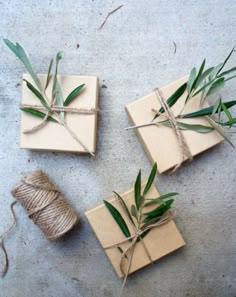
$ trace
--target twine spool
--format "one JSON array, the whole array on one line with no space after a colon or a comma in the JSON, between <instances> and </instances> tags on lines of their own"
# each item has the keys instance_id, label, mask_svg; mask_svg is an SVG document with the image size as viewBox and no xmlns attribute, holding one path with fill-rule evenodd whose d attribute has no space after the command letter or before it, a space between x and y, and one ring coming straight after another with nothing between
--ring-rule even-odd
<instances>
[{"instance_id":1,"label":"twine spool","mask_svg":"<svg viewBox=\"0 0 236 297\"><path fill-rule=\"evenodd\" d=\"M28 176L17 186L12 190L12 194L17 201L24 207L29 217L41 230L47 239L54 240L58 238L70 230L71 230L78 220L78 217L76 213L56 186L52 183L44 172L40 170L35 170L32 174Z\"/></svg>"}]
</instances>

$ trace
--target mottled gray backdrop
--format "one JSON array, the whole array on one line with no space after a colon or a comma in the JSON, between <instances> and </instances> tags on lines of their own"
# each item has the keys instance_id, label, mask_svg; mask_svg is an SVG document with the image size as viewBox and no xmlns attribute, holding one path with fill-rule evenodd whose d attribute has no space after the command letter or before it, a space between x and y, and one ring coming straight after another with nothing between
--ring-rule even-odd
<instances>
[{"instance_id":1,"label":"mottled gray backdrop","mask_svg":"<svg viewBox=\"0 0 236 297\"><path fill-rule=\"evenodd\" d=\"M0 280L0 297L70 297L117 296L122 283L117 277L94 235L83 213L111 195L112 190L123 191L130 188L139 168L143 168L144 175L148 174L151 167L143 148L133 131L124 131L129 124L124 108L126 104L150 92L154 87L164 85L186 74L195 65L199 65L204 57L213 65L221 62L236 42L236 1L225 0L221 1L182 0L158 1L153 0L125 1L32 1L6 0L0 2L0 36L21 43L27 51L37 72L46 72L49 59L59 50L65 51L65 57L60 69L62 74L98 75L100 82L100 110L97 152L95 161L88 156L64 153L36 152L19 149L19 132L20 118L19 105L21 98L21 78L24 68L1 41L0 46L0 175L0 234L11 222L9 206L12 200L10 191L23 175L37 168L45 170L60 187L81 216L81 225L59 242L48 242L28 218L20 206L16 207L18 225L6 241L10 262L10 269L4 280ZM196 158L191 164L187 164L175 175L158 177L156 182L161 192L174 191L180 192L176 205L178 226L187 242L186 247L132 275L129 279L124 296L131 297L211 297L236 297L236 238L235 234L236 214L235 180L236 151L225 143ZM236 99L236 80L221 93L226 100ZM102 30L98 30L106 14L121 4L125 5L109 18ZM236 54L230 63L236 65ZM233 133L230 137L236 144L236 137Z\"/></svg>"}]
</instances>

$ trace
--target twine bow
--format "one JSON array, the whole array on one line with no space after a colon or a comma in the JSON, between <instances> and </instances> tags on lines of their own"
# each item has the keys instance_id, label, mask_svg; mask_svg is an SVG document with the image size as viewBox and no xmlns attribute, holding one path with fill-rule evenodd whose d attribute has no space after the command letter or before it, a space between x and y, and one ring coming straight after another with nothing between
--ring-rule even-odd
<instances>
[{"instance_id":1,"label":"twine bow","mask_svg":"<svg viewBox=\"0 0 236 297\"><path fill-rule=\"evenodd\" d=\"M143 240L142 236L144 233L161 226L167 223L172 220L174 216L173 212L169 211L163 215L158 222L149 225L149 226L138 228L135 230L134 234L117 243L104 247L104 249L109 249L114 247L118 247L118 246L128 242L130 242L128 246L123 252L120 259L120 269L123 275L124 275L124 279L121 290L120 295L121 296L126 283L127 279L130 269L132 261L134 250L137 243L140 240L144 248L146 254L150 262L153 263L153 261L149 252ZM126 272L124 268L125 260L128 259L128 265L126 270ZM129 253L131 255L128 257Z\"/></svg>"}]
</instances>

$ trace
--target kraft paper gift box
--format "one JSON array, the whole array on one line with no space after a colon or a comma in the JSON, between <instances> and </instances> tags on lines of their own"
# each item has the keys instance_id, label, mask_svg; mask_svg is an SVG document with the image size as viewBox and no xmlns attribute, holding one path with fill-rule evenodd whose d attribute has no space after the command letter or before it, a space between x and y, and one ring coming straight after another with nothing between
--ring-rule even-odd
<instances>
[{"instance_id":1,"label":"kraft paper gift box","mask_svg":"<svg viewBox=\"0 0 236 297\"><path fill-rule=\"evenodd\" d=\"M121 231L116 222L104 204L102 204L91 210L86 212L87 218L110 261L119 277L123 277L120 267L121 254L117 247L114 247L107 249L105 247L118 243L125 239L124 235ZM143 239L144 242L150 254L153 261L155 261L168 254L184 246L185 242L174 221L172 220L165 224L151 230ZM151 263L141 242L138 242L135 247L133 257L129 274ZM113 206L117 208L126 222L131 233L134 227L131 225L125 214L119 202L115 197L108 200ZM134 204L134 192L133 189L121 194L121 196L129 209L132 204ZM154 185L153 184L145 198L157 197L160 196ZM130 244L124 243L119 246L124 250ZM153 207L149 206L146 210L152 210ZM145 184L141 186L144 188Z\"/></svg>"},{"instance_id":2,"label":"kraft paper gift box","mask_svg":"<svg viewBox=\"0 0 236 297\"><path fill-rule=\"evenodd\" d=\"M181 161L182 157L181 150L174 132L171 128L162 125L156 126L152 125L135 129L142 143L149 158L152 163L157 162L158 166L158 172L162 173L173 168ZM133 125L135 126L151 122L155 114L152 109L158 110L162 107L154 90L152 93L131 103L126 106L126 110ZM207 133L200 133L188 130L182 130L183 135L187 143L193 157L201 153L222 142L223 138L218 132L214 131ZM186 76L167 85L167 86L160 88L164 98L166 99L176 91L183 83L187 81L188 76ZM190 100L184 110L184 113L188 113L194 111L199 110L199 105L201 96L199 95ZM186 91L171 108L175 116L178 115L182 109L187 95ZM179 121L190 124L194 124L209 125L208 121L202 117L201 118L183 119ZM188 160L186 156L184 160Z\"/></svg>"},{"instance_id":3,"label":"kraft paper gift box","mask_svg":"<svg viewBox=\"0 0 236 297\"><path fill-rule=\"evenodd\" d=\"M21 119L21 124L20 147L30 149L55 151L72 152L87 153L86 149L83 148L62 125L52 122L48 122L46 126L35 132L30 134L24 134L24 131L31 129L40 123L43 120L28 113L22 112ZM98 101L99 89L98 78L93 76L66 76L58 75L58 81L61 86L64 100L70 93L73 90L80 85L85 83L84 87L68 106L68 107L82 109L98 109ZM81 140L88 148L92 152L96 152L97 113L89 114L82 114L65 112L65 117L67 124L71 129ZM22 104L35 105L42 105L38 99L27 87L25 83L23 83L23 95ZM51 100L51 96L53 80L52 78L49 85L47 88L46 93ZM47 75L38 75L39 79L44 87ZM34 84L29 74L24 74L23 78Z\"/></svg>"}]
</instances>

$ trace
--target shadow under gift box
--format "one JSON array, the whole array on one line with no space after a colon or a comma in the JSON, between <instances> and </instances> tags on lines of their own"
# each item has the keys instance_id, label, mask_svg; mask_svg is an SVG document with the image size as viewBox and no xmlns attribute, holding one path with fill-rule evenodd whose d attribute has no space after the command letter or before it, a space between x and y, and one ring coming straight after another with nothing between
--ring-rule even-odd
<instances>
[{"instance_id":1,"label":"shadow under gift box","mask_svg":"<svg viewBox=\"0 0 236 297\"><path fill-rule=\"evenodd\" d=\"M116 246L105 250L105 247L118 243L125 239L125 237L114 219L104 204L103 204L85 213L96 235L116 272L119 277L123 277L120 267L121 253ZM185 242L176 225L173 220L171 220L165 224L152 229L143 239L144 242L150 254L153 261L155 261L168 254L184 246ZM151 263L141 242L137 242L135 248L133 257L129 274ZM108 201L119 211L126 222L132 235L134 232L134 228L129 221L125 213L118 200L114 197ZM134 201L134 193L133 189L121 194L121 195L129 210ZM160 196L155 186L152 186L145 198L151 198ZM130 242L121 244L120 247L124 250L128 247ZM144 209L151 210L157 206L149 206ZM144 189L146 183L142 184L142 189Z\"/></svg>"},{"instance_id":2,"label":"shadow under gift box","mask_svg":"<svg viewBox=\"0 0 236 297\"><path fill-rule=\"evenodd\" d=\"M150 160L154 164L156 161L158 165L158 172L162 173L173 168L182 160L181 155L181 149L179 146L178 141L172 129L162 125L157 126L153 125L134 129L141 141ZM158 110L162 107L155 92L152 93L131 103L126 106L126 110L133 125L139 125L151 122L155 114L152 109ZM189 147L191 153L193 157L220 143L224 140L222 136L220 136L218 132L214 131L207 133L201 133L189 130L182 130L183 135ZM165 99L172 95L182 84L188 80L188 76L187 76L175 81L160 89ZM199 110L201 95L198 95L189 101L182 113L183 114ZM175 116L179 114L183 107L187 94L187 90L171 108L171 109ZM198 117L200 118L184 119L179 120L179 121L190 124L210 125L204 117Z\"/></svg>"},{"instance_id":3,"label":"shadow under gift box","mask_svg":"<svg viewBox=\"0 0 236 297\"><path fill-rule=\"evenodd\" d=\"M21 124L20 147L28 149L56 151L70 152L87 153L87 152L72 136L63 126L57 123L48 122L46 126L35 132L30 134L24 134L24 131L31 129L40 123L42 119L22 111ZM85 83L84 87L68 106L69 108L86 109L97 109L98 107L99 87L98 78L93 76L66 76L58 75L58 81L61 87L64 100L70 93L73 90L80 85ZM92 152L96 152L97 113L89 114L82 114L65 112L65 117L67 124L71 129L88 148ZM37 97L28 89L25 83L23 83L23 93L22 104L37 105L41 106L41 103ZM46 90L47 97L51 100L52 94L51 96L53 80L52 78ZM44 87L47 75L39 74L38 77ZM34 84L29 74L24 74L23 78Z\"/></svg>"}]
</instances>

